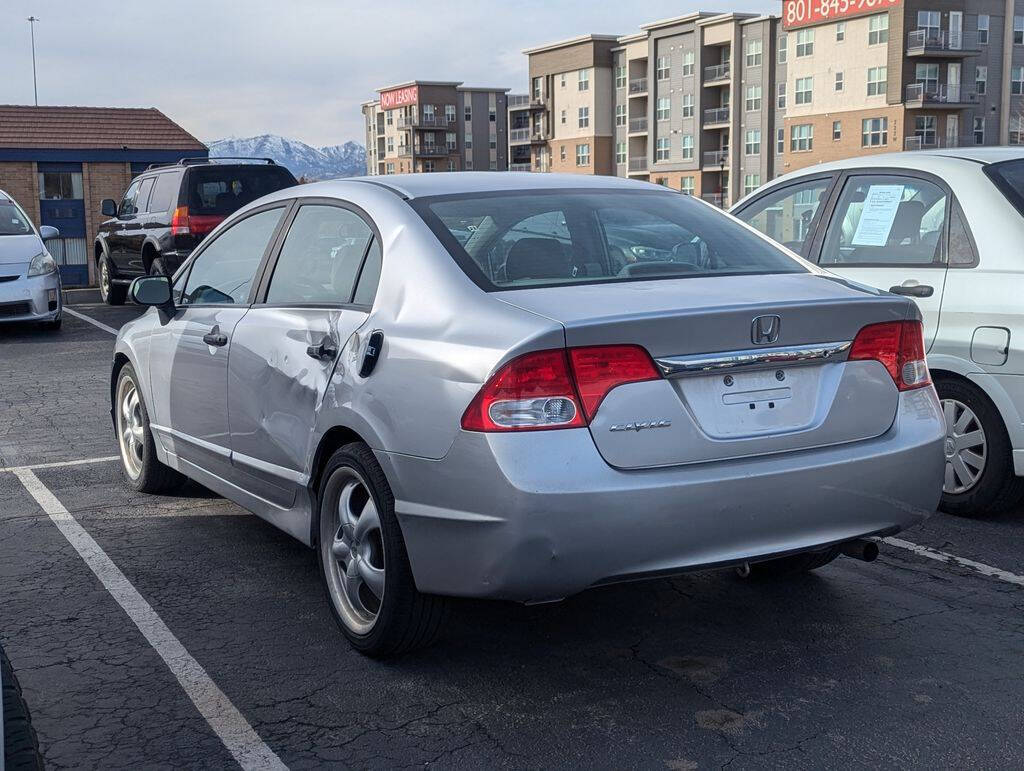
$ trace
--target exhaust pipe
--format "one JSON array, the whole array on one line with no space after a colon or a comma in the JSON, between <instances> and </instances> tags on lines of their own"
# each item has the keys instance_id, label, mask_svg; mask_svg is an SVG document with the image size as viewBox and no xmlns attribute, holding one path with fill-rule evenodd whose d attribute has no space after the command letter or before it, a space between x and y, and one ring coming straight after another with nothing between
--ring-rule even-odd
<instances>
[{"instance_id":1,"label":"exhaust pipe","mask_svg":"<svg viewBox=\"0 0 1024 771\"><path fill-rule=\"evenodd\" d=\"M866 562L872 562L877 558L879 551L877 544L873 541L862 539L855 539L843 543L839 545L839 550L846 556Z\"/></svg>"}]
</instances>

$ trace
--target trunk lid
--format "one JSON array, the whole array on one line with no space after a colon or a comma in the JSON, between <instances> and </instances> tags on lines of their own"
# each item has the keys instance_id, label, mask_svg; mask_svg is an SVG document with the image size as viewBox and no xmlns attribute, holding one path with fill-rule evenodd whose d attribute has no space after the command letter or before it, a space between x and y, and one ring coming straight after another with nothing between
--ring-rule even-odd
<instances>
[{"instance_id":1,"label":"trunk lid","mask_svg":"<svg viewBox=\"0 0 1024 771\"><path fill-rule=\"evenodd\" d=\"M620 468L645 468L801 450L867 439L883 434L894 421L899 392L882 363L871 361L845 362L848 346L862 327L875 322L904 320L913 310L908 300L826 275L809 273L676 279L524 290L497 294L503 301L563 323L568 347L638 343L650 353L667 378L615 387L604 399L589 428L606 462ZM758 326L754 319L769 318Z\"/></svg>"}]
</instances>

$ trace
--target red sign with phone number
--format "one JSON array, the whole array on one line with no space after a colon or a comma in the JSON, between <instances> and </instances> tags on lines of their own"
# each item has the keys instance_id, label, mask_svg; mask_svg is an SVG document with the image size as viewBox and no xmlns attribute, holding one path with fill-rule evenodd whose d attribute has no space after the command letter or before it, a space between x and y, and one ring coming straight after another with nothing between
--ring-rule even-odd
<instances>
[{"instance_id":1,"label":"red sign with phone number","mask_svg":"<svg viewBox=\"0 0 1024 771\"><path fill-rule=\"evenodd\" d=\"M783 0L783 26L788 29L825 23L851 17L878 13L900 5L903 0Z\"/></svg>"}]
</instances>

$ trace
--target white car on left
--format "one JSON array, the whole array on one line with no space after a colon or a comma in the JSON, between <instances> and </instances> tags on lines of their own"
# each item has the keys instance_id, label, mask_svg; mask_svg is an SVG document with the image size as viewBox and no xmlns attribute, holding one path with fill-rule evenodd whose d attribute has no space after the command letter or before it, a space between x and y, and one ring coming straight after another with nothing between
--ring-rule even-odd
<instances>
[{"instance_id":1,"label":"white car on left","mask_svg":"<svg viewBox=\"0 0 1024 771\"><path fill-rule=\"evenodd\" d=\"M60 329L62 315L61 280L56 262L47 250L45 242L59 237L59 231L51 226L42 226L37 230L25 212L11 196L0 189L0 322L39 322L48 329Z\"/></svg>"}]
</instances>

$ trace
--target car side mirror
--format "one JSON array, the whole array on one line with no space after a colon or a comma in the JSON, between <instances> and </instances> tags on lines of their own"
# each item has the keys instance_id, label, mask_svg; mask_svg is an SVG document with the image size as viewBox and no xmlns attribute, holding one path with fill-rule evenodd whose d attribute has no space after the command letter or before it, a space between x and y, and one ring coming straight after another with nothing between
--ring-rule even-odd
<instances>
[{"instance_id":1,"label":"car side mirror","mask_svg":"<svg viewBox=\"0 0 1024 771\"><path fill-rule=\"evenodd\" d=\"M134 279L129 290L129 297L136 303L140 305L157 307L167 309L173 309L174 305L172 298L170 277L165 276L145 276Z\"/></svg>"},{"instance_id":2,"label":"car side mirror","mask_svg":"<svg viewBox=\"0 0 1024 771\"><path fill-rule=\"evenodd\" d=\"M103 199L101 203L101 212L103 216L110 217L116 217L117 213L117 203L112 199Z\"/></svg>"},{"instance_id":3,"label":"car side mirror","mask_svg":"<svg viewBox=\"0 0 1024 771\"><path fill-rule=\"evenodd\" d=\"M58 229L52 226L42 225L39 229L39 233L40 237L44 242L47 241L59 238L60 234Z\"/></svg>"}]
</instances>

